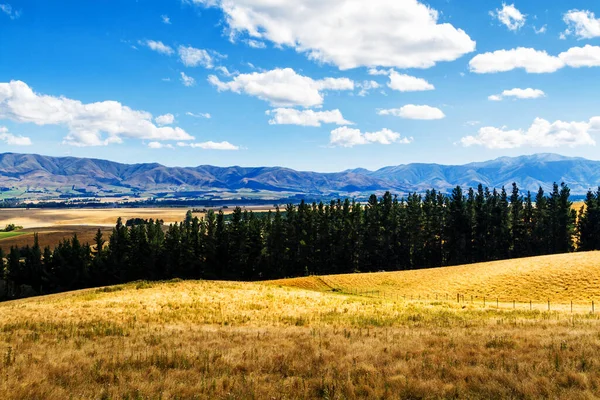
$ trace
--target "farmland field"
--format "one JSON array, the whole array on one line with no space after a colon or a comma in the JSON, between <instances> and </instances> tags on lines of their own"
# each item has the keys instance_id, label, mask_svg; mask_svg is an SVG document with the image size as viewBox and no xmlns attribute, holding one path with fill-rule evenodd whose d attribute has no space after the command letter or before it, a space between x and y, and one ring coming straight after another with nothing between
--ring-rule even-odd
<instances>
[{"instance_id":1,"label":"farmland field","mask_svg":"<svg viewBox=\"0 0 600 400\"><path fill-rule=\"evenodd\" d=\"M0 398L13 399L29 398L62 399L74 395L79 398L257 398L351 399L366 398L594 398L600 396L600 321L598 314L580 310L573 312L504 309L478 303L426 299L407 301L401 296L376 297L349 292L375 288L415 293L423 289L452 290L479 287L479 292L509 294L514 292L528 298L537 298L539 287L511 289L515 282L526 282L529 275L542 279L557 279L563 298L578 298L596 283L585 276L597 276L597 252L574 255L543 257L472 267L483 272L482 277L469 273L469 267L417 271L308 278L254 283L190 281L155 283L141 282L8 302L0 305ZM556 276L556 271L566 264L569 256L574 273ZM514 279L499 279L503 272L513 274ZM425 282L418 285L415 274L420 274ZM320 285L306 283L320 279L326 283ZM447 286L438 288L447 279Z\"/></svg>"},{"instance_id":2,"label":"farmland field","mask_svg":"<svg viewBox=\"0 0 600 400\"><path fill-rule=\"evenodd\" d=\"M22 235L26 234L26 232L18 231L11 231L7 232L0 232L0 240L17 237Z\"/></svg>"},{"instance_id":3,"label":"farmland field","mask_svg":"<svg viewBox=\"0 0 600 400\"><path fill-rule=\"evenodd\" d=\"M38 233L41 246L55 246L60 241L76 234L82 243L91 243L98 229L102 229L106 240L119 216L125 221L132 218L155 219L163 219L166 225L184 220L188 208L119 208L97 209L35 209L0 209L0 228L10 224L14 224L25 228L16 232L0 233L0 247L6 250L13 245L23 246L33 244L33 233ZM258 206L248 206L247 209L259 212L270 209L270 207ZM233 208L223 210L225 214L231 213ZM204 213L194 213L195 216L202 217Z\"/></svg>"}]
</instances>

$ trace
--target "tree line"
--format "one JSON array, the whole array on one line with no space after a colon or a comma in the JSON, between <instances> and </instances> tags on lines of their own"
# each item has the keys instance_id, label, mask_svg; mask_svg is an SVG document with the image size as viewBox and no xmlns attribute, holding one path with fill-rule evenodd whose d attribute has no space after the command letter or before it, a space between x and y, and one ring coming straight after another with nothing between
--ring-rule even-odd
<instances>
[{"instance_id":1,"label":"tree line","mask_svg":"<svg viewBox=\"0 0 600 400\"><path fill-rule=\"evenodd\" d=\"M514 183L510 195L504 188L491 190L480 185L465 192L458 186L448 195L431 189L424 194L413 193L402 199L387 192L380 198L372 194L365 205L349 199L315 203L288 204L284 209L257 214L236 207L231 215L210 211L201 219L188 212L184 221L167 226L162 221L136 220L127 225L120 218L106 241L100 229L92 244L81 244L76 235L59 243L55 248L40 248L36 234L33 246L12 247L5 255L0 248L0 270L8 286L7 297L20 297L24 285L37 293L49 293L142 280L188 279L259 280L320 274L405 270L446 266L530 256L600 249L600 191L589 192L579 213L573 209L568 186L555 184L551 192L522 193Z\"/></svg>"}]
</instances>

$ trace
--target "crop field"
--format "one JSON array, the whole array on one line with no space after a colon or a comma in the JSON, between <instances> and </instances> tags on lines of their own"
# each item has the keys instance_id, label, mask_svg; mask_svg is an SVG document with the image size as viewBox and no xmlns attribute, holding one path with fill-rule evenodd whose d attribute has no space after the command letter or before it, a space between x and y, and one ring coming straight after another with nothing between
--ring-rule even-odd
<instances>
[{"instance_id":1,"label":"crop field","mask_svg":"<svg viewBox=\"0 0 600 400\"><path fill-rule=\"evenodd\" d=\"M81 243L87 243L92 244L97 231L99 228L103 233L106 241L113 229L105 226L93 226L77 225L73 226L65 225L63 226L36 228L29 228L18 231L16 236L3 237L0 233L0 246L6 254L11 246L23 247L27 245L33 245L34 239L34 233L38 233L38 237L39 243L42 248L46 246L54 247L62 240L67 239L71 239L76 233Z\"/></svg>"},{"instance_id":2,"label":"crop field","mask_svg":"<svg viewBox=\"0 0 600 400\"><path fill-rule=\"evenodd\" d=\"M576 312L512 310L446 300L406 300L390 296L386 298L346 293L326 287L299 288L301 280L251 283L197 281L143 282L0 303L0 399L42 398L47 399L82 398L128 399L149 398L253 399L466 398L597 398L600 394L600 320L598 314L585 311ZM420 285L435 288L449 278L448 289L482 286L479 291L512 293L512 285L535 275L556 276L551 264L564 265L568 256L542 257L539 263L531 259L513 260L514 267L504 264L474 266L483 272L483 279L469 272L468 267L457 267L454 274L448 269L397 273L395 279L388 273L319 278L330 284L343 281L348 292L366 286L420 290ZM575 274L559 276L568 287L564 298L586 291L593 284ZM596 263L597 253L583 253L570 264L581 274ZM498 270L516 274L501 287ZM519 293L532 299L540 289L533 285L529 294L522 284ZM413 273L429 279L418 285Z\"/></svg>"},{"instance_id":3,"label":"crop field","mask_svg":"<svg viewBox=\"0 0 600 400\"><path fill-rule=\"evenodd\" d=\"M18 231L11 231L7 232L0 232L0 240L17 237L22 235L26 234L26 232Z\"/></svg>"},{"instance_id":4,"label":"crop field","mask_svg":"<svg viewBox=\"0 0 600 400\"><path fill-rule=\"evenodd\" d=\"M163 219L166 225L184 220L189 208L112 208L108 209L0 209L0 228L10 224L14 224L25 228L16 232L0 233L0 247L6 251L13 245L22 246L33 244L33 233L38 233L41 246L56 246L62 240L77 234L79 239L83 243L91 243L98 229L103 231L106 241L119 216L125 221L132 218L155 219ZM272 207L256 206L248 206L247 209L259 213L267 211ZM225 214L231 213L233 208L223 209ZM194 216L202 217L204 213L196 212Z\"/></svg>"}]
</instances>

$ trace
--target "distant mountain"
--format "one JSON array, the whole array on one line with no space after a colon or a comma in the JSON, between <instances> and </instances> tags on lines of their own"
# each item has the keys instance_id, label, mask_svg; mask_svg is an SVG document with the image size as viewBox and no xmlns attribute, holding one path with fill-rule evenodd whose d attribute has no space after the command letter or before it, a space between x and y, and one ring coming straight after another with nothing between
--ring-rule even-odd
<instances>
[{"instance_id":1,"label":"distant mountain","mask_svg":"<svg viewBox=\"0 0 600 400\"><path fill-rule=\"evenodd\" d=\"M455 166L432 164L410 164L386 167L375 171L358 168L336 173L323 173L300 171L279 167L218 167L206 165L195 167L167 167L157 163L139 164L124 164L104 160L68 157L52 157L30 154L0 153L0 186L4 192L13 193L24 190L28 193L40 193L50 197L70 193L95 194L106 197L116 193L126 194L141 193L151 194L188 193L216 191L235 192L283 192L303 194L325 195L333 193L346 194L370 193L388 190L398 193L419 192L432 188L447 192L457 185L465 187L475 187L480 183L489 187L508 187L515 181L522 190L536 191L540 185L546 189L550 188L553 182L564 182L568 184L573 194L582 194L600 185L600 162L551 154L539 154L514 158L503 157L490 161Z\"/></svg>"}]
</instances>

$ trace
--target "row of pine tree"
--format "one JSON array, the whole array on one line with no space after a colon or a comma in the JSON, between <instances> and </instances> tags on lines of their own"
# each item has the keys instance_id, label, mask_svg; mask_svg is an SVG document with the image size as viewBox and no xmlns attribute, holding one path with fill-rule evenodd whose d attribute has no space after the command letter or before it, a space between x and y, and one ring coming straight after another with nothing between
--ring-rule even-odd
<instances>
[{"instance_id":1,"label":"row of pine tree","mask_svg":"<svg viewBox=\"0 0 600 400\"><path fill-rule=\"evenodd\" d=\"M210 211L200 220L189 212L183 222L164 227L162 221L144 221L128 227L119 219L107 242L99 230L93 245L83 244L75 237L62 241L55 249L40 249L36 235L33 246L12 249L6 254L0 254L0 268L9 287L8 297L19 297L24 284L36 293L48 293L141 280L190 279L257 280L318 274L403 270L444 266L530 256L600 249L600 190L588 193L585 204L578 214L572 207L569 188L564 184L554 184L552 192L547 194L541 189L534 195L520 192L514 183L511 193L480 187L465 192L457 186L449 196L433 190L399 199L388 192L379 198L373 194L366 205L346 199L329 203L289 205L284 209L259 215L236 207L231 216Z\"/></svg>"}]
</instances>

